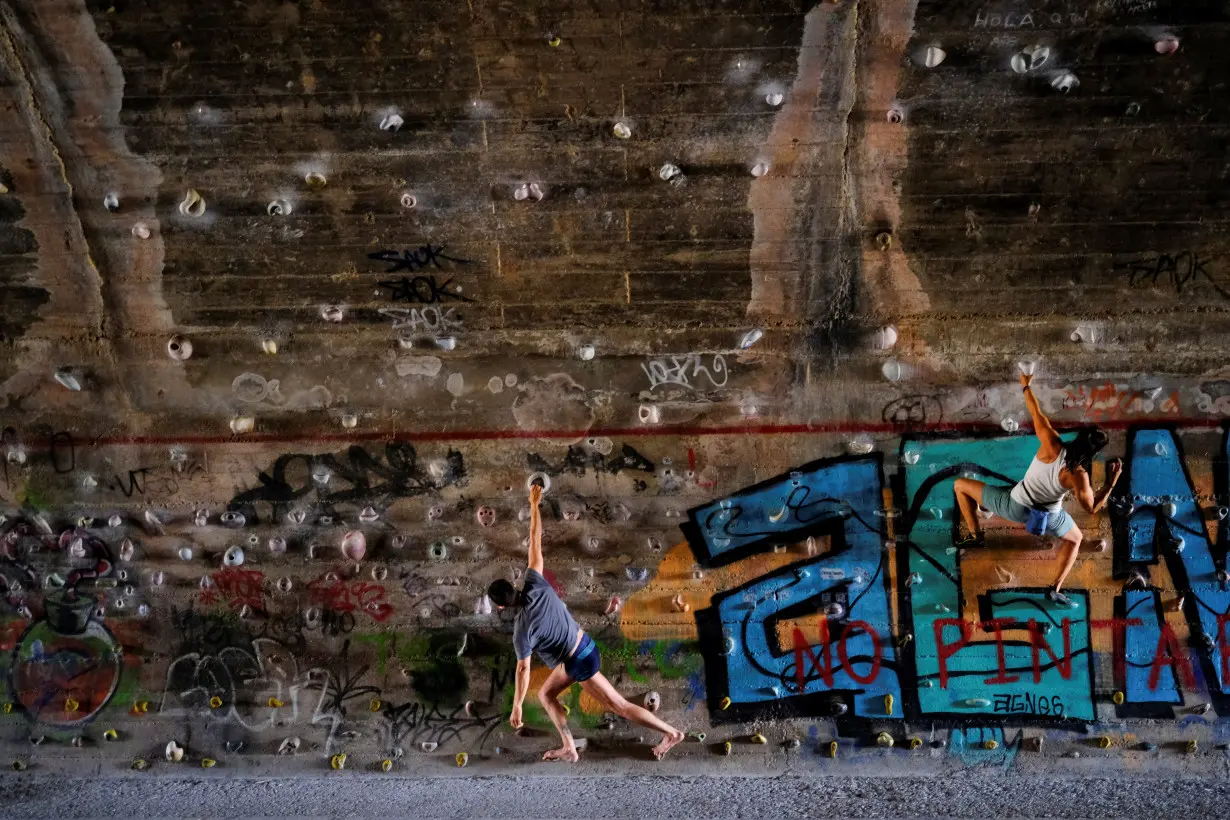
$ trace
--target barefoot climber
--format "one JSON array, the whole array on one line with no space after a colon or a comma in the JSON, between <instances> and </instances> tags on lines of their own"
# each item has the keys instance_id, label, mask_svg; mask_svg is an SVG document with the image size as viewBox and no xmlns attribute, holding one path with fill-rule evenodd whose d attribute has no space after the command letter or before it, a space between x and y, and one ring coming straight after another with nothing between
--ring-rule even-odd
<instances>
[{"instance_id":1,"label":"barefoot climber","mask_svg":"<svg viewBox=\"0 0 1230 820\"><path fill-rule=\"evenodd\" d=\"M1087 513L1096 514L1104 507L1121 473L1122 463L1118 458L1107 462L1107 481L1095 496L1090 479L1092 457L1107 445L1108 436L1099 428L1082 428L1071 442L1063 442L1042 411L1030 387L1032 375L1022 374L1020 380L1026 401L1040 445L1023 479L1010 489L990 486L984 482L966 478L956 479L954 493L970 535L958 542L958 546L982 546L985 540L977 517L977 505L982 506L998 517L1025 525L1032 534L1059 537L1063 546L1058 575L1047 597L1055 603L1069 607L1076 605L1060 590L1077 557L1083 534L1062 506L1063 499L1070 490Z\"/></svg>"},{"instance_id":2,"label":"barefoot climber","mask_svg":"<svg viewBox=\"0 0 1230 820\"><path fill-rule=\"evenodd\" d=\"M567 722L567 716L557 698L575 682L611 712L664 735L663 740L652 750L658 760L684 738L684 734L641 707L628 702L599 670L600 660L598 649L589 635L581 629L543 575L542 524L539 506L543 489L535 484L530 491L531 525L528 564L523 588L519 591L508 580L498 579L488 587L488 595L499 608L513 607L517 608L513 639L517 655L516 684L510 724L518 730L522 725L522 707L530 682L531 655L534 651L552 671L539 690L538 698L562 737L563 746L545 753L543 759L578 761L578 752Z\"/></svg>"}]
</instances>

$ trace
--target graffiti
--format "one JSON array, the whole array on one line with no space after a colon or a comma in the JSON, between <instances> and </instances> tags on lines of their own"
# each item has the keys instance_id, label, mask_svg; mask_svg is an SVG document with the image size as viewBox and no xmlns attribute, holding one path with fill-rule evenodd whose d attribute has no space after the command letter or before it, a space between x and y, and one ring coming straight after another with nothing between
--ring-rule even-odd
<instances>
[{"instance_id":1,"label":"graffiti","mask_svg":"<svg viewBox=\"0 0 1230 820\"><path fill-rule=\"evenodd\" d=\"M405 270L412 272L426 268L430 265L442 269L441 260L463 265L473 264L472 260L456 258L444 254L445 246L435 246L428 243L412 250L406 249L400 251L392 250L383 250L367 254L369 259L386 262L390 265L385 272L393 273Z\"/></svg>"},{"instance_id":2,"label":"graffiti","mask_svg":"<svg viewBox=\"0 0 1230 820\"><path fill-rule=\"evenodd\" d=\"M1050 13L1027 11L1019 14L1011 13L1006 14L984 10L979 10L976 14L974 28L1032 29L1041 26L1074 26L1086 24L1088 12Z\"/></svg>"},{"instance_id":3,"label":"graffiti","mask_svg":"<svg viewBox=\"0 0 1230 820\"><path fill-rule=\"evenodd\" d=\"M852 711L855 716L901 717L901 700L896 648L878 636L891 634L883 533L875 522L883 503L880 459L873 457L816 462L690 512L683 530L699 563L716 567L811 536L828 535L832 542L830 554L787 566L713 597L711 607L695 613L706 665L707 691L713 719L747 717L778 709L829 715ZM805 646L813 668L805 673L776 637L774 624L811 613L828 605L820 645ZM831 664L830 636L837 631L839 664ZM816 657L830 658L823 670L816 669ZM719 703L728 696L733 707L723 711ZM796 658L805 654L796 637Z\"/></svg>"},{"instance_id":4,"label":"graffiti","mask_svg":"<svg viewBox=\"0 0 1230 820\"><path fill-rule=\"evenodd\" d=\"M370 453L360 445L351 446L344 457L327 454L288 454L279 457L269 472L259 472L260 486L237 493L230 503L234 506L250 506L260 501L273 505L275 517L285 506L306 498L322 505L342 503L367 504L384 507L393 499L417 496L459 484L466 477L462 454L450 450L445 458L425 466L421 465L414 447L406 443L390 442L385 447L383 459ZM254 509L249 520L255 520Z\"/></svg>"},{"instance_id":5,"label":"graffiti","mask_svg":"<svg viewBox=\"0 0 1230 820\"><path fill-rule=\"evenodd\" d=\"M630 445L624 444L619 455L614 457L609 457L599 452L572 445L563 460L557 464L553 464L535 452L527 454L527 466L532 471L545 473L553 477L566 473L581 476L589 469L614 475L623 470L629 470L650 473L654 472L655 466L653 462L643 456Z\"/></svg>"},{"instance_id":6,"label":"graffiti","mask_svg":"<svg viewBox=\"0 0 1230 820\"><path fill-rule=\"evenodd\" d=\"M131 497L135 493L143 495L147 492L143 483L147 476L151 472L150 468L141 468L128 471L127 485L119 474L115 474L113 482L108 487L123 493L125 497Z\"/></svg>"},{"instance_id":7,"label":"graffiti","mask_svg":"<svg viewBox=\"0 0 1230 820\"><path fill-rule=\"evenodd\" d=\"M1114 270L1127 272L1129 285L1138 288L1160 286L1173 289L1176 294L1182 294L1185 287L1204 281L1224 298L1230 298L1230 294L1216 282L1206 266L1211 260L1201 259L1198 253L1189 250L1173 255L1167 254L1115 263Z\"/></svg>"},{"instance_id":8,"label":"graffiti","mask_svg":"<svg viewBox=\"0 0 1230 820\"><path fill-rule=\"evenodd\" d=\"M1081 411L1087 419L1094 421L1116 420L1153 414L1178 416L1180 410L1178 390L1166 395L1160 387L1150 390L1136 390L1124 385L1107 382L1100 385L1069 385L1063 389L1064 396L1062 406L1064 410L1076 409Z\"/></svg>"},{"instance_id":9,"label":"graffiti","mask_svg":"<svg viewBox=\"0 0 1230 820\"><path fill-rule=\"evenodd\" d=\"M882 408L882 420L897 426L906 427L925 425L940 422L943 417L943 409L938 399L933 396L923 395L909 395L892 400Z\"/></svg>"},{"instance_id":10,"label":"graffiti","mask_svg":"<svg viewBox=\"0 0 1230 820\"><path fill-rule=\"evenodd\" d=\"M692 380L703 375L713 387L723 387L727 382L729 374L724 357L720 354L713 355L710 366L706 368L702 363L702 356L696 353L680 356L668 356L652 359L641 366L649 381L651 390L663 385L675 385L693 389Z\"/></svg>"},{"instance_id":11,"label":"graffiti","mask_svg":"<svg viewBox=\"0 0 1230 820\"><path fill-rule=\"evenodd\" d=\"M37 439L45 439L48 444L48 458L56 474L68 474L76 469L76 452L73 437L66 431L53 431L46 427L35 427L34 434ZM3 471L5 486L11 485L10 465L23 465L30 456L18 430L11 426L6 426L0 433L0 447L4 452L0 454L0 467Z\"/></svg>"},{"instance_id":12,"label":"graffiti","mask_svg":"<svg viewBox=\"0 0 1230 820\"><path fill-rule=\"evenodd\" d=\"M342 580L337 572L326 572L307 585L310 602L327 612L352 614L358 612L364 613L377 622L385 622L393 613L393 607L386 600L386 591L383 586L362 580Z\"/></svg>"},{"instance_id":13,"label":"graffiti","mask_svg":"<svg viewBox=\"0 0 1230 820\"><path fill-rule=\"evenodd\" d=\"M209 575L210 583L200 590L199 602L203 604L215 604L223 601L232 609L239 610L246 606L258 611L263 608L263 591L264 575L261 571L232 567L225 567Z\"/></svg>"},{"instance_id":14,"label":"graffiti","mask_svg":"<svg viewBox=\"0 0 1230 820\"><path fill-rule=\"evenodd\" d=\"M462 317L454 312L454 308L442 308L435 306L421 308L380 308L379 313L393 320L393 329L398 330L408 330L414 332L429 332L436 333L462 330Z\"/></svg>"},{"instance_id":15,"label":"graffiti","mask_svg":"<svg viewBox=\"0 0 1230 820\"><path fill-rule=\"evenodd\" d=\"M471 302L475 301L462 295L459 285L450 289L451 279L438 284L434 275L403 277L397 280L381 280L376 284L390 291L390 300L395 301L416 302L426 304L436 304L448 300Z\"/></svg>"}]
</instances>

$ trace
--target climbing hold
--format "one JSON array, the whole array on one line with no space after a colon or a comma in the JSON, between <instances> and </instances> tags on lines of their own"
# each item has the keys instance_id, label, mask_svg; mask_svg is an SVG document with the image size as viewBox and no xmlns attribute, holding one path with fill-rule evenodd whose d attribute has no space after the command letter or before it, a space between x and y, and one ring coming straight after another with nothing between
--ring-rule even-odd
<instances>
[{"instance_id":1,"label":"climbing hold","mask_svg":"<svg viewBox=\"0 0 1230 820\"><path fill-rule=\"evenodd\" d=\"M199 217L205 213L206 207L206 203L202 196L194 189L188 189L185 194L184 198L178 206L179 213L184 216Z\"/></svg>"},{"instance_id":2,"label":"climbing hold","mask_svg":"<svg viewBox=\"0 0 1230 820\"><path fill-rule=\"evenodd\" d=\"M767 744L767 739L762 733L758 732L750 736L750 741L755 744Z\"/></svg>"},{"instance_id":3,"label":"climbing hold","mask_svg":"<svg viewBox=\"0 0 1230 820\"><path fill-rule=\"evenodd\" d=\"M797 738L790 738L782 744L789 749L798 749L801 745L801 741Z\"/></svg>"},{"instance_id":4,"label":"climbing hold","mask_svg":"<svg viewBox=\"0 0 1230 820\"><path fill-rule=\"evenodd\" d=\"M362 532L357 530L353 530L346 533L343 537L340 547L343 557L350 561L357 563L363 560L366 553L366 539Z\"/></svg>"},{"instance_id":5,"label":"climbing hold","mask_svg":"<svg viewBox=\"0 0 1230 820\"><path fill-rule=\"evenodd\" d=\"M348 758L347 754L343 753L332 755L330 762L331 768L335 770L340 770L344 769Z\"/></svg>"},{"instance_id":6,"label":"climbing hold","mask_svg":"<svg viewBox=\"0 0 1230 820\"><path fill-rule=\"evenodd\" d=\"M677 594L672 600L672 606L676 612L685 613L690 612L690 605L685 600L683 594Z\"/></svg>"},{"instance_id":7,"label":"climbing hold","mask_svg":"<svg viewBox=\"0 0 1230 820\"><path fill-rule=\"evenodd\" d=\"M547 42L552 47L557 47L562 44L562 40L559 35L555 34L549 34Z\"/></svg>"},{"instance_id":8,"label":"climbing hold","mask_svg":"<svg viewBox=\"0 0 1230 820\"><path fill-rule=\"evenodd\" d=\"M719 708L722 710L727 710L732 704L730 697L726 696L720 701Z\"/></svg>"},{"instance_id":9,"label":"climbing hold","mask_svg":"<svg viewBox=\"0 0 1230 820\"><path fill-rule=\"evenodd\" d=\"M919 737L909 737L908 740L908 746L910 750L916 750L923 746L923 740Z\"/></svg>"},{"instance_id":10,"label":"climbing hold","mask_svg":"<svg viewBox=\"0 0 1230 820\"><path fill-rule=\"evenodd\" d=\"M838 751L838 742L834 740L829 743L828 748L828 754L830 758L836 758Z\"/></svg>"},{"instance_id":11,"label":"climbing hold","mask_svg":"<svg viewBox=\"0 0 1230 820\"><path fill-rule=\"evenodd\" d=\"M438 742L425 741L420 744L422 752L429 753L434 752L438 746Z\"/></svg>"},{"instance_id":12,"label":"climbing hold","mask_svg":"<svg viewBox=\"0 0 1230 820\"><path fill-rule=\"evenodd\" d=\"M458 752L455 757L456 765L460 768L465 767L468 763L469 760L468 753L464 752Z\"/></svg>"},{"instance_id":13,"label":"climbing hold","mask_svg":"<svg viewBox=\"0 0 1230 820\"><path fill-rule=\"evenodd\" d=\"M628 139L631 135L631 130L629 126L622 122L617 122L613 127L613 132L615 136L621 139Z\"/></svg>"},{"instance_id":14,"label":"climbing hold","mask_svg":"<svg viewBox=\"0 0 1230 820\"><path fill-rule=\"evenodd\" d=\"M671 163L666 163L660 167L658 174L661 180L668 181L680 176L682 173L681 169L677 166Z\"/></svg>"},{"instance_id":15,"label":"climbing hold","mask_svg":"<svg viewBox=\"0 0 1230 820\"><path fill-rule=\"evenodd\" d=\"M876 743L883 747L893 747L894 743L893 737L888 732L880 732L876 737Z\"/></svg>"},{"instance_id":16,"label":"climbing hold","mask_svg":"<svg viewBox=\"0 0 1230 820\"><path fill-rule=\"evenodd\" d=\"M104 739L108 741L114 741L118 739L118 734L116 730L112 728L108 728L110 729L105 730L103 734Z\"/></svg>"},{"instance_id":17,"label":"climbing hold","mask_svg":"<svg viewBox=\"0 0 1230 820\"><path fill-rule=\"evenodd\" d=\"M374 713L380 711L382 707L382 702L379 698L374 698L370 700L369 706L369 710Z\"/></svg>"},{"instance_id":18,"label":"climbing hold","mask_svg":"<svg viewBox=\"0 0 1230 820\"><path fill-rule=\"evenodd\" d=\"M657 712L661 705L661 695L655 691L650 691L644 695L644 708L651 712Z\"/></svg>"},{"instance_id":19,"label":"climbing hold","mask_svg":"<svg viewBox=\"0 0 1230 820\"><path fill-rule=\"evenodd\" d=\"M225 552L223 558L223 564L226 566L240 566L244 563L245 557L243 549L238 546L231 546Z\"/></svg>"},{"instance_id":20,"label":"climbing hold","mask_svg":"<svg viewBox=\"0 0 1230 820\"><path fill-rule=\"evenodd\" d=\"M55 380L60 384L71 391L78 392L82 391L82 384L75 374L70 369L59 369L54 375Z\"/></svg>"},{"instance_id":21,"label":"climbing hold","mask_svg":"<svg viewBox=\"0 0 1230 820\"><path fill-rule=\"evenodd\" d=\"M999 745L998 742L992 739L988 739L983 743L983 747L987 750L993 751L997 749Z\"/></svg>"},{"instance_id":22,"label":"climbing hold","mask_svg":"<svg viewBox=\"0 0 1230 820\"><path fill-rule=\"evenodd\" d=\"M1193 706L1190 710L1191 714L1206 715L1213 709L1210 703L1201 703Z\"/></svg>"},{"instance_id":23,"label":"climbing hold","mask_svg":"<svg viewBox=\"0 0 1230 820\"><path fill-rule=\"evenodd\" d=\"M389 113L383 117L379 125L380 129L387 132L397 132L404 124L404 120L398 113Z\"/></svg>"},{"instance_id":24,"label":"climbing hold","mask_svg":"<svg viewBox=\"0 0 1230 820\"><path fill-rule=\"evenodd\" d=\"M76 713L79 709L79 702L71 697L67 697L65 701L64 711L67 713Z\"/></svg>"},{"instance_id":25,"label":"climbing hold","mask_svg":"<svg viewBox=\"0 0 1230 820\"><path fill-rule=\"evenodd\" d=\"M1196 739L1192 739L1187 741L1186 748L1186 754L1195 754L1198 750L1198 743Z\"/></svg>"},{"instance_id":26,"label":"climbing hold","mask_svg":"<svg viewBox=\"0 0 1230 820\"><path fill-rule=\"evenodd\" d=\"M975 708L984 708L988 707L992 704L988 699L982 698L966 698L961 700L956 701L954 705Z\"/></svg>"},{"instance_id":27,"label":"climbing hold","mask_svg":"<svg viewBox=\"0 0 1230 820\"><path fill-rule=\"evenodd\" d=\"M171 337L167 344L168 355L173 359L181 361L186 360L192 356L193 348L192 342L180 335L176 335Z\"/></svg>"},{"instance_id":28,"label":"climbing hold","mask_svg":"<svg viewBox=\"0 0 1230 820\"><path fill-rule=\"evenodd\" d=\"M323 305L320 309L320 314L323 319L332 323L339 323L343 321L344 317L344 308L339 305Z\"/></svg>"},{"instance_id":29,"label":"climbing hold","mask_svg":"<svg viewBox=\"0 0 1230 820\"><path fill-rule=\"evenodd\" d=\"M1168 518L1172 518L1176 516L1177 512L1177 505L1173 502L1167 502L1163 507L1165 514Z\"/></svg>"},{"instance_id":30,"label":"climbing hold","mask_svg":"<svg viewBox=\"0 0 1230 820\"><path fill-rule=\"evenodd\" d=\"M184 756L184 749L173 740L166 745L164 752L166 760L170 762L180 762Z\"/></svg>"},{"instance_id":31,"label":"climbing hold","mask_svg":"<svg viewBox=\"0 0 1230 820\"><path fill-rule=\"evenodd\" d=\"M230 428L234 434L241 434L251 432L254 427L254 418L250 416L238 416L232 418L229 423Z\"/></svg>"},{"instance_id":32,"label":"climbing hold","mask_svg":"<svg viewBox=\"0 0 1230 820\"><path fill-rule=\"evenodd\" d=\"M1050 60L1050 49L1040 45L1033 45L1013 56L1011 66L1016 73L1023 73L1040 68Z\"/></svg>"},{"instance_id":33,"label":"climbing hold","mask_svg":"<svg viewBox=\"0 0 1230 820\"><path fill-rule=\"evenodd\" d=\"M141 239L148 239L151 234L149 227L144 222L137 222L132 227L131 232L134 237Z\"/></svg>"},{"instance_id":34,"label":"climbing hold","mask_svg":"<svg viewBox=\"0 0 1230 820\"><path fill-rule=\"evenodd\" d=\"M759 328L753 328L744 334L739 343L740 349L748 349L751 347L764 336L763 330Z\"/></svg>"},{"instance_id":35,"label":"climbing hold","mask_svg":"<svg viewBox=\"0 0 1230 820\"><path fill-rule=\"evenodd\" d=\"M622 604L622 602L619 596L612 596L609 601L605 611L606 616L612 615L618 612Z\"/></svg>"},{"instance_id":36,"label":"climbing hold","mask_svg":"<svg viewBox=\"0 0 1230 820\"><path fill-rule=\"evenodd\" d=\"M1112 702L1116 705L1120 705L1124 704L1125 700L1125 693L1121 691L1115 691L1112 695Z\"/></svg>"},{"instance_id":37,"label":"climbing hold","mask_svg":"<svg viewBox=\"0 0 1230 820\"><path fill-rule=\"evenodd\" d=\"M138 771L145 771L149 766L148 761L142 758L137 758L133 760L131 768Z\"/></svg>"},{"instance_id":38,"label":"climbing hold","mask_svg":"<svg viewBox=\"0 0 1230 820\"><path fill-rule=\"evenodd\" d=\"M291 737L283 740L279 747L278 754L282 755L293 754L299 749L301 742L298 737Z\"/></svg>"},{"instance_id":39,"label":"climbing hold","mask_svg":"<svg viewBox=\"0 0 1230 820\"><path fill-rule=\"evenodd\" d=\"M720 748L723 755L731 755L733 747L732 742L728 740L724 742Z\"/></svg>"},{"instance_id":40,"label":"climbing hold","mask_svg":"<svg viewBox=\"0 0 1230 820\"><path fill-rule=\"evenodd\" d=\"M910 587L921 584L923 580L921 574L918 572L912 572L907 578L905 583L907 587Z\"/></svg>"},{"instance_id":41,"label":"climbing hold","mask_svg":"<svg viewBox=\"0 0 1230 820\"><path fill-rule=\"evenodd\" d=\"M380 765L383 772L388 772L392 770L393 764L393 760L389 759L382 760Z\"/></svg>"},{"instance_id":42,"label":"climbing hold","mask_svg":"<svg viewBox=\"0 0 1230 820\"><path fill-rule=\"evenodd\" d=\"M325 176L317 172L310 172L305 175L305 182L310 188L319 189L325 187L327 184L327 180Z\"/></svg>"},{"instance_id":43,"label":"climbing hold","mask_svg":"<svg viewBox=\"0 0 1230 820\"><path fill-rule=\"evenodd\" d=\"M758 178L763 176L768 173L771 168L770 163L762 161L757 163L752 166L751 171L752 176Z\"/></svg>"},{"instance_id":44,"label":"climbing hold","mask_svg":"<svg viewBox=\"0 0 1230 820\"><path fill-rule=\"evenodd\" d=\"M1156 53L1160 55L1168 55L1174 53L1179 49L1180 43L1179 39L1175 36L1171 34L1164 34L1156 40L1154 45Z\"/></svg>"},{"instance_id":45,"label":"climbing hold","mask_svg":"<svg viewBox=\"0 0 1230 820\"><path fill-rule=\"evenodd\" d=\"M924 57L924 63L927 68L934 68L940 65L946 59L947 55L945 51L938 46L932 45L927 48Z\"/></svg>"},{"instance_id":46,"label":"climbing hold","mask_svg":"<svg viewBox=\"0 0 1230 820\"><path fill-rule=\"evenodd\" d=\"M1098 746L1103 749L1107 749L1111 747L1112 743L1112 739L1108 736L1099 736L1096 740Z\"/></svg>"},{"instance_id":47,"label":"climbing hold","mask_svg":"<svg viewBox=\"0 0 1230 820\"><path fill-rule=\"evenodd\" d=\"M275 199L267 204L267 214L271 216L289 216L293 211L293 206L288 200L282 199Z\"/></svg>"},{"instance_id":48,"label":"climbing hold","mask_svg":"<svg viewBox=\"0 0 1230 820\"><path fill-rule=\"evenodd\" d=\"M1051 83L1051 87L1065 94L1079 86L1079 79L1071 72L1064 72L1054 77Z\"/></svg>"},{"instance_id":49,"label":"climbing hold","mask_svg":"<svg viewBox=\"0 0 1230 820\"><path fill-rule=\"evenodd\" d=\"M580 359L584 361L588 361L593 360L596 354L596 347L592 344L585 344L578 347L577 354Z\"/></svg>"},{"instance_id":50,"label":"climbing hold","mask_svg":"<svg viewBox=\"0 0 1230 820\"><path fill-rule=\"evenodd\" d=\"M217 761L211 758L202 758L201 763L201 768L213 768L216 764Z\"/></svg>"},{"instance_id":51,"label":"climbing hold","mask_svg":"<svg viewBox=\"0 0 1230 820\"><path fill-rule=\"evenodd\" d=\"M884 695L884 708L886 714L891 715L894 709L894 697L891 693Z\"/></svg>"},{"instance_id":52,"label":"climbing hold","mask_svg":"<svg viewBox=\"0 0 1230 820\"><path fill-rule=\"evenodd\" d=\"M286 704L281 700L275 697L270 697L267 702L267 705L271 708L281 708Z\"/></svg>"},{"instance_id":53,"label":"climbing hold","mask_svg":"<svg viewBox=\"0 0 1230 820\"><path fill-rule=\"evenodd\" d=\"M1108 547L1108 543L1106 539L1095 539L1092 543L1093 552L1105 552Z\"/></svg>"},{"instance_id":54,"label":"climbing hold","mask_svg":"<svg viewBox=\"0 0 1230 820\"><path fill-rule=\"evenodd\" d=\"M1001 421L1001 426L1007 433L1014 433L1018 431L1019 427L1019 423L1014 419L1010 417L1004 417Z\"/></svg>"},{"instance_id":55,"label":"climbing hold","mask_svg":"<svg viewBox=\"0 0 1230 820\"><path fill-rule=\"evenodd\" d=\"M888 110L886 114L886 118L889 123L898 124L902 122L904 118L904 115L901 109L897 107L893 107Z\"/></svg>"},{"instance_id":56,"label":"climbing hold","mask_svg":"<svg viewBox=\"0 0 1230 820\"><path fill-rule=\"evenodd\" d=\"M212 709L216 709L221 707L223 703L222 699L218 696L214 696L209 699L209 704Z\"/></svg>"}]
</instances>

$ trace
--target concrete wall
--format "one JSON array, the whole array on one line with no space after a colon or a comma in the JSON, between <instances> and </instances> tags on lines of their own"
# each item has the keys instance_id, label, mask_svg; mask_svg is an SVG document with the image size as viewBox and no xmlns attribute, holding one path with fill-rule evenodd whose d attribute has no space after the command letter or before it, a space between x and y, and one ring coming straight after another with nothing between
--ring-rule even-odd
<instances>
[{"instance_id":1,"label":"concrete wall","mask_svg":"<svg viewBox=\"0 0 1230 820\"><path fill-rule=\"evenodd\" d=\"M549 578L600 645L608 677L692 734L678 767L865 765L877 771L980 764L1215 773L1222 762L1228 664L1225 506L1230 505L1224 266L1226 16L1219 4L1105 0L1091 4L696 2L314 2L110 4L0 2L4 193L0 197L0 426L4 428L1 754L23 767L123 772L140 760L159 770L169 741L187 750L182 765L281 773L328 767L439 771L465 752L468 774L528 761L547 747L549 723L531 698L520 736L505 724L512 684L511 623L483 603L485 585L524 566L528 479L544 474ZM1129 466L1106 515L1075 517L1087 537L1070 585L1075 608L1061 611L1043 597L1056 568L1050 545L993 524L986 549L957 550L951 481L964 473L1009 482L1022 473L1034 449L1016 379L1019 361L1036 367L1039 399L1059 424L1104 424ZM565 695L588 757L638 767L650 738L576 690Z\"/></svg>"}]
</instances>

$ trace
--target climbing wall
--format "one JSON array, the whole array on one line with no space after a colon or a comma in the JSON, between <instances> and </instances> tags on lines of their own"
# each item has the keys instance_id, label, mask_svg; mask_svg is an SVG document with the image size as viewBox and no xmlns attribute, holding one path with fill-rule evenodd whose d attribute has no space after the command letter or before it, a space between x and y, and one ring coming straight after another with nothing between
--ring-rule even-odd
<instances>
[{"instance_id":1,"label":"climbing wall","mask_svg":"<svg viewBox=\"0 0 1230 820\"><path fill-rule=\"evenodd\" d=\"M484 597L488 583L525 572L531 481L543 482L547 578L599 646L605 675L627 696L689 734L663 771L941 771L974 765L1041 771L1221 773L1230 740L1230 578L1226 567L1230 398L1224 245L1227 11L1217 2L982 3L689 0L685 2L266 0L242 4L8 0L0 5L0 358L0 760L21 772L288 774L315 771L484 774L535 761L556 739L535 692L550 671L536 664L523 730L508 725L513 689L512 617ZM1039 402L1061 428L1101 424L1126 469L1102 513L1067 505L1085 536L1063 608L1045 597L1058 565L1056 545L986 517L987 545L962 549L952 482L963 476L1006 485L1022 475L1037 447L1016 379L1032 372ZM649 765L656 738L574 686L562 695L586 762L625 772Z\"/></svg>"}]
</instances>

